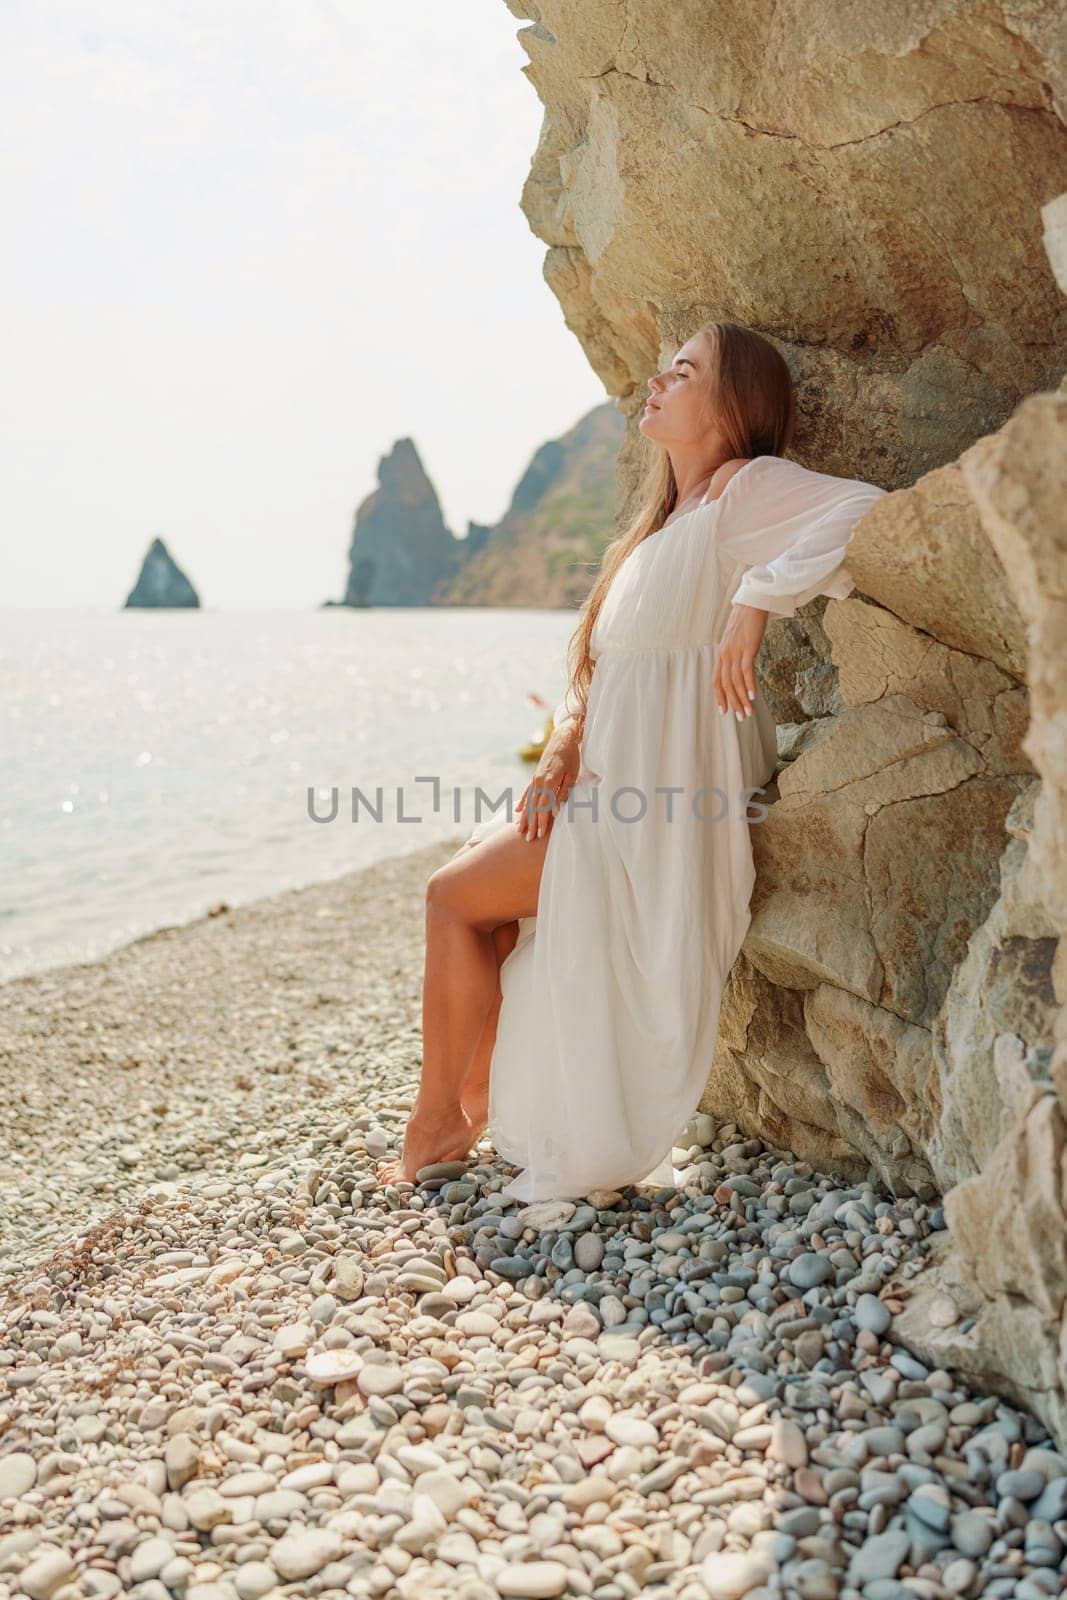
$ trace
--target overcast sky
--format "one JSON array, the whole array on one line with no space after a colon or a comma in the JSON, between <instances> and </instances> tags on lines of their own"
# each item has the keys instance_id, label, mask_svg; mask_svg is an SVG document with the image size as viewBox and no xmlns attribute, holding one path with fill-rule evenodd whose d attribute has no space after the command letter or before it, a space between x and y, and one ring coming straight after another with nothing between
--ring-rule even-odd
<instances>
[{"instance_id":1,"label":"overcast sky","mask_svg":"<svg viewBox=\"0 0 1067 1600\"><path fill-rule=\"evenodd\" d=\"M518 206L543 114L505 0L390 0L388 7L345 0L171 0L98 0L91 8L54 0L8 0L0 12L0 202L6 226L0 278L6 325L0 379L0 606L121 607L152 537L161 535L210 608L308 606L342 595L354 507L375 487L377 462L399 436L413 437L453 531L498 519L533 450L606 398L542 277L543 246Z\"/></svg>"}]
</instances>

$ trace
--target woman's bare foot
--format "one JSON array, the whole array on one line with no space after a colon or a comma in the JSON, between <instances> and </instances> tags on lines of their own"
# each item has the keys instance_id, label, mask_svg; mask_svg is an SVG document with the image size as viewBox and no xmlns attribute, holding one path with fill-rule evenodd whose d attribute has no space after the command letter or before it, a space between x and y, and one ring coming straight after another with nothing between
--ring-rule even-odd
<instances>
[{"instance_id":1,"label":"woman's bare foot","mask_svg":"<svg viewBox=\"0 0 1067 1600\"><path fill-rule=\"evenodd\" d=\"M378 1169L379 1180L385 1184L400 1181L415 1182L418 1171L424 1167L439 1162L465 1159L476 1141L478 1133L461 1105L448 1112L438 1111L430 1113L421 1110L417 1102L404 1129L402 1155L380 1163Z\"/></svg>"},{"instance_id":2,"label":"woman's bare foot","mask_svg":"<svg viewBox=\"0 0 1067 1600\"><path fill-rule=\"evenodd\" d=\"M473 1131L473 1143L477 1143L488 1127L489 1121L489 1083L464 1084L460 1098L461 1107L467 1117Z\"/></svg>"}]
</instances>

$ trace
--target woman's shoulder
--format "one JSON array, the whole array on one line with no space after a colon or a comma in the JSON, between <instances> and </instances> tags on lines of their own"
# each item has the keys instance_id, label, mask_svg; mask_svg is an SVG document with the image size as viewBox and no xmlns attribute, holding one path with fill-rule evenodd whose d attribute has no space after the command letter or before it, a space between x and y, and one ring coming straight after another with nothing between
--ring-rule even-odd
<instances>
[{"instance_id":1,"label":"woman's shoulder","mask_svg":"<svg viewBox=\"0 0 1067 1600\"><path fill-rule=\"evenodd\" d=\"M735 479L749 487L731 490L730 500L754 503L766 501L782 493L796 493L801 494L824 491L830 486L856 485L858 480L840 478L808 468L786 456L764 452L749 458L738 457L721 464L712 477L706 497L706 503L722 498Z\"/></svg>"},{"instance_id":2,"label":"woman's shoulder","mask_svg":"<svg viewBox=\"0 0 1067 1600\"><path fill-rule=\"evenodd\" d=\"M724 462L716 469L711 478L704 499L709 502L718 498L734 475L755 458L736 457Z\"/></svg>"},{"instance_id":3,"label":"woman's shoulder","mask_svg":"<svg viewBox=\"0 0 1067 1600\"><path fill-rule=\"evenodd\" d=\"M765 463L772 460L783 463L784 457L761 456L732 458L718 467L712 476L704 500L705 505L723 497L728 486L737 476L758 463Z\"/></svg>"}]
</instances>

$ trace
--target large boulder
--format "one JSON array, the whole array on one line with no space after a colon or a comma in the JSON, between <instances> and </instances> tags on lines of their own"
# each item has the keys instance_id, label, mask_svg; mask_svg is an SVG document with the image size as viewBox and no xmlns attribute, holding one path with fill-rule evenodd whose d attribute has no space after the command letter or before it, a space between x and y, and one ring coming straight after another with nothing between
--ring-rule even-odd
<instances>
[{"instance_id":1,"label":"large boulder","mask_svg":"<svg viewBox=\"0 0 1067 1600\"><path fill-rule=\"evenodd\" d=\"M801 459L895 488L948 461L1006 420L1023 397L1060 379L1067 313L1041 243L1041 204L1067 187L1066 75L1058 7L919 0L918 4L782 6L775 0L656 0L635 8L610 0L507 0L512 13L532 23L518 34L546 114L521 201L532 229L548 246L543 272L595 371L632 416L648 376L707 317L754 325L776 340L794 368L803 427Z\"/></svg>"}]
</instances>

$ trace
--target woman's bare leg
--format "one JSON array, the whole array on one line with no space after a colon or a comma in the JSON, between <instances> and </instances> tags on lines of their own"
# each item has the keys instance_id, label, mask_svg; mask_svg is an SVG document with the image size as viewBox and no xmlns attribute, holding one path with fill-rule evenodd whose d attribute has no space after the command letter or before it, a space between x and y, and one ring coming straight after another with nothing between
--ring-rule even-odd
<instances>
[{"instance_id":1,"label":"woman's bare leg","mask_svg":"<svg viewBox=\"0 0 1067 1600\"><path fill-rule=\"evenodd\" d=\"M483 1033L499 987L499 965L494 936L503 925L536 914L542 869L554 822L543 836L526 839L515 826L502 828L478 842L478 848L464 849L429 877L426 894L426 947L423 995L423 1066L419 1090L404 1133L402 1157L381 1163L378 1174L383 1181L414 1180L421 1167L440 1161L465 1158L478 1134L462 1104L463 1092L483 1045Z\"/></svg>"},{"instance_id":2,"label":"woman's bare leg","mask_svg":"<svg viewBox=\"0 0 1067 1600\"><path fill-rule=\"evenodd\" d=\"M488 1109L491 1061L495 1042L502 996L499 974L500 968L517 943L519 934L519 921L515 919L494 929L492 936L497 964L497 985L475 1052L470 1069L461 1089L461 1104L474 1132L475 1144L488 1125ZM457 857L465 851L477 847L481 839L466 840L457 850Z\"/></svg>"},{"instance_id":3,"label":"woman's bare leg","mask_svg":"<svg viewBox=\"0 0 1067 1600\"><path fill-rule=\"evenodd\" d=\"M495 1042L502 995L499 976L499 970L507 956L514 949L519 933L518 919L501 925L493 934L497 967L497 985L469 1072L461 1090L461 1104L474 1132L475 1144L487 1126L491 1060Z\"/></svg>"}]
</instances>

